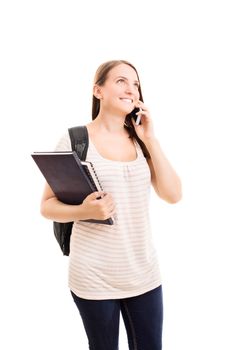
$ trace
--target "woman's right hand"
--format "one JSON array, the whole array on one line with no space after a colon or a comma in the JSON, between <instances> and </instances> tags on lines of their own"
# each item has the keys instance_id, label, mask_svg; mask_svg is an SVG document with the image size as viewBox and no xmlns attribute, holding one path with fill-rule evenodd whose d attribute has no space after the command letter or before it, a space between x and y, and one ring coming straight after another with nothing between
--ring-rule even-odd
<instances>
[{"instance_id":1,"label":"woman's right hand","mask_svg":"<svg viewBox=\"0 0 233 350\"><path fill-rule=\"evenodd\" d=\"M88 219L105 220L113 216L115 212L115 206L112 195L108 193L102 192L94 192L87 196L83 202L82 205L83 212L85 217L84 219Z\"/></svg>"}]
</instances>

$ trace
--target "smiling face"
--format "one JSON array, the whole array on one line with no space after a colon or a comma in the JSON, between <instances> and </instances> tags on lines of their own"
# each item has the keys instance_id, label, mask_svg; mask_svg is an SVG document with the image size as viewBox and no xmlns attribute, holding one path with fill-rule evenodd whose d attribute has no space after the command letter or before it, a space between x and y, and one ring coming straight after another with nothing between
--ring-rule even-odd
<instances>
[{"instance_id":1,"label":"smiling face","mask_svg":"<svg viewBox=\"0 0 233 350\"><path fill-rule=\"evenodd\" d=\"M100 108L104 111L114 114L126 115L131 112L134 108L140 96L139 91L139 83L137 74L135 70L130 66L126 64L119 64L113 68L109 71L106 79L103 85L99 85L95 84L94 89L94 94L96 98L100 100Z\"/></svg>"}]
</instances>

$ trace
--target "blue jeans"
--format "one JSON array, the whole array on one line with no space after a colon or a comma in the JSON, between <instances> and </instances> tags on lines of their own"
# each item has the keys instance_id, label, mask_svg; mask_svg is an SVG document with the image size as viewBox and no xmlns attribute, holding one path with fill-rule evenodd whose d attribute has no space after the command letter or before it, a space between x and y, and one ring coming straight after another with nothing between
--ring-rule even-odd
<instances>
[{"instance_id":1,"label":"blue jeans","mask_svg":"<svg viewBox=\"0 0 233 350\"><path fill-rule=\"evenodd\" d=\"M94 350L118 350L119 327L120 311L126 328L129 350L162 350L162 333L163 313L162 286L161 286L139 296L122 299L92 300L82 299L71 292L75 303L77 306L83 322L88 339L89 345L89 349Z\"/></svg>"}]
</instances>

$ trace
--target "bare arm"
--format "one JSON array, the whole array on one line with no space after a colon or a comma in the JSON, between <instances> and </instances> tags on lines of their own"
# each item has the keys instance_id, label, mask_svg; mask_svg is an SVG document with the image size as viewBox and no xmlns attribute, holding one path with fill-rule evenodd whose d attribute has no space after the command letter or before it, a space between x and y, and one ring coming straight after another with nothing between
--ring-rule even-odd
<instances>
[{"instance_id":1,"label":"bare arm","mask_svg":"<svg viewBox=\"0 0 233 350\"><path fill-rule=\"evenodd\" d=\"M99 192L95 192L91 194L86 197L82 204L78 205L71 205L65 204L59 201L56 197L50 186L46 183L43 195L42 194L41 205L40 210L42 215L48 219L59 222L68 222L81 220L92 219L97 219L104 220L112 216L115 212L115 208L112 197L112 195ZM101 195L103 198L97 200Z\"/></svg>"},{"instance_id":2,"label":"bare arm","mask_svg":"<svg viewBox=\"0 0 233 350\"><path fill-rule=\"evenodd\" d=\"M143 102L139 101L138 105L142 110L137 114L141 114L141 125L136 125L132 119L137 135L143 141L147 148L149 152L151 157L148 161L151 173L151 179L153 187L157 194L163 199L170 203L176 203L181 199L182 195L181 183L180 179L171 165L161 148L159 143L154 134L152 121L149 112L147 108Z\"/></svg>"},{"instance_id":3,"label":"bare arm","mask_svg":"<svg viewBox=\"0 0 233 350\"><path fill-rule=\"evenodd\" d=\"M181 183L180 179L166 157L161 148L158 141L155 139L150 139L149 141L147 140L146 146L149 152L151 157L148 161L151 173L151 181L154 189L159 196L163 199L170 203L176 203L181 199L182 195Z\"/></svg>"}]
</instances>

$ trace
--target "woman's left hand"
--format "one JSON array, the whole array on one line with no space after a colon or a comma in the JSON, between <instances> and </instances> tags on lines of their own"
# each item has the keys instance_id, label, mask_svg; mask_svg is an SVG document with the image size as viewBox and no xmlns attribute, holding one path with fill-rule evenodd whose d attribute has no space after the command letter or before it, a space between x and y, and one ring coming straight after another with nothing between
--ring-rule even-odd
<instances>
[{"instance_id":1,"label":"woman's left hand","mask_svg":"<svg viewBox=\"0 0 233 350\"><path fill-rule=\"evenodd\" d=\"M136 132L139 138L145 143L146 143L146 141L150 139L155 138L153 127L153 125L149 110L148 109L142 101L138 101L138 104L135 106L141 109L141 111L135 114L142 116L141 117L141 124L137 125L136 124L134 119L132 117L132 122L134 126Z\"/></svg>"}]
</instances>

